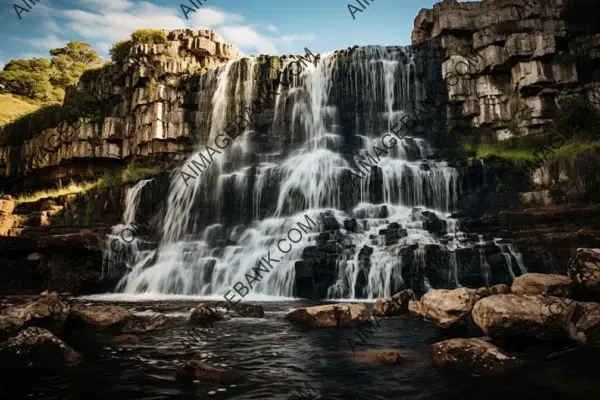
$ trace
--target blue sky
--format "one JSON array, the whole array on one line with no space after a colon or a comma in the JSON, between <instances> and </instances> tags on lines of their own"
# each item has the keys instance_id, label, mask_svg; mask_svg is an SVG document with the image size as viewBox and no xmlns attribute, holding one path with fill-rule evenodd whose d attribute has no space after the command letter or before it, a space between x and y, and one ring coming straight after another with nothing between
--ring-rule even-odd
<instances>
[{"instance_id":1,"label":"blue sky","mask_svg":"<svg viewBox=\"0 0 600 400\"><path fill-rule=\"evenodd\" d=\"M21 21L12 5L16 4L26 8L20 0L0 0L0 32L2 39L0 46L0 67L10 60L17 58L49 57L48 49L60 47L73 40L88 42L107 60L109 46L118 40L128 38L132 30L143 28L176 29L190 28L194 29L207 28L217 31L227 42L237 46L246 54L303 54L304 46L317 53L359 45L409 45L414 19L421 8L432 8L435 0L369 0L370 4L363 12L356 12L354 21L348 9L348 3L360 7L355 0L215 0L201 1L204 5L195 12L189 13L187 21L181 9L181 3L192 7L188 0L156 0L148 1L126 0L42 0L26 12L21 12Z\"/></svg>"}]
</instances>

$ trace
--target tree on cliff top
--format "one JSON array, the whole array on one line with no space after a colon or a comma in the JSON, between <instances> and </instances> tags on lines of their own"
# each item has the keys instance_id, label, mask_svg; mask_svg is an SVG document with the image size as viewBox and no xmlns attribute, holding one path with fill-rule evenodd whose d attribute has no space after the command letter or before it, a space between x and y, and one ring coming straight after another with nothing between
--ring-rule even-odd
<instances>
[{"instance_id":1,"label":"tree on cliff top","mask_svg":"<svg viewBox=\"0 0 600 400\"><path fill-rule=\"evenodd\" d=\"M64 89L68 86L76 83L82 72L90 68L100 65L102 61L98 53L91 48L89 44L81 42L69 42L65 47L52 49L49 51L52 57L50 61L42 58L38 58L30 60L11 60L0 73L0 84L4 87L4 91L16 95L24 96L32 99L50 103L60 102L64 97Z\"/></svg>"},{"instance_id":2,"label":"tree on cliff top","mask_svg":"<svg viewBox=\"0 0 600 400\"><path fill-rule=\"evenodd\" d=\"M113 62L120 62L129 56L130 50L134 45L145 44L150 44L148 45L165 43L167 41L165 32L161 30L149 29L140 29L133 32L130 40L124 40L116 42L110 49L109 53Z\"/></svg>"}]
</instances>

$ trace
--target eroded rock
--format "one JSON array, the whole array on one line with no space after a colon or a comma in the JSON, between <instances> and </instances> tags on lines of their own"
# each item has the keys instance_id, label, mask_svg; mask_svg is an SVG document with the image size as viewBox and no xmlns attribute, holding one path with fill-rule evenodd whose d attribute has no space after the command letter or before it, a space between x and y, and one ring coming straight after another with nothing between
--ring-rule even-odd
<instances>
[{"instance_id":1,"label":"eroded rock","mask_svg":"<svg viewBox=\"0 0 600 400\"><path fill-rule=\"evenodd\" d=\"M190 313L190 322L193 324L202 324L207 325L205 324L212 325L212 321L220 321L224 318L218 313L207 306L203 303L201 303Z\"/></svg>"},{"instance_id":2,"label":"eroded rock","mask_svg":"<svg viewBox=\"0 0 600 400\"><path fill-rule=\"evenodd\" d=\"M434 364L439 367L446 367L476 375L493 376L504 376L518 370L523 364L519 358L509 355L485 339L479 338L456 338L436 343L430 347L430 351Z\"/></svg>"},{"instance_id":3,"label":"eroded rock","mask_svg":"<svg viewBox=\"0 0 600 400\"><path fill-rule=\"evenodd\" d=\"M21 332L16 336L1 344L0 345L0 364L22 367L52 367L77 364L81 359L81 356L70 347L46 329L35 327L29 327Z\"/></svg>"},{"instance_id":4,"label":"eroded rock","mask_svg":"<svg viewBox=\"0 0 600 400\"><path fill-rule=\"evenodd\" d=\"M442 289L431 289L422 297L420 301L410 301L408 309L411 315L415 316L419 316L429 321L433 322L438 326L445 329L457 324L461 324L466 323L475 303L478 298L475 289L459 288L454 290Z\"/></svg>"},{"instance_id":5,"label":"eroded rock","mask_svg":"<svg viewBox=\"0 0 600 400\"><path fill-rule=\"evenodd\" d=\"M117 328L122 326L130 319L134 318L134 314L125 308L118 306L79 306L74 308L69 315L69 321L74 323L77 325L92 328Z\"/></svg>"},{"instance_id":6,"label":"eroded rock","mask_svg":"<svg viewBox=\"0 0 600 400\"><path fill-rule=\"evenodd\" d=\"M569 275L574 282L576 286L600 296L600 249L592 248L579 248L574 257L570 259L567 266Z\"/></svg>"},{"instance_id":7,"label":"eroded rock","mask_svg":"<svg viewBox=\"0 0 600 400\"><path fill-rule=\"evenodd\" d=\"M407 289L395 294L391 297L385 298L378 298L373 310L373 314L377 316L390 316L406 314L408 313L408 305L410 300L415 300L415 294L411 289Z\"/></svg>"},{"instance_id":8,"label":"eroded rock","mask_svg":"<svg viewBox=\"0 0 600 400\"><path fill-rule=\"evenodd\" d=\"M264 309L261 305L244 304L240 304L236 307L236 311L243 317L250 318L264 318Z\"/></svg>"},{"instance_id":9,"label":"eroded rock","mask_svg":"<svg viewBox=\"0 0 600 400\"><path fill-rule=\"evenodd\" d=\"M174 325L172 321L169 318L162 314L158 314L158 315L150 317L142 316L136 316L127 320L121 329L122 333L145 333L153 331L167 329L173 327Z\"/></svg>"},{"instance_id":10,"label":"eroded rock","mask_svg":"<svg viewBox=\"0 0 600 400\"><path fill-rule=\"evenodd\" d=\"M511 292L515 294L530 295L547 295L561 297L570 297L573 290L573 282L569 276L552 274L528 273L520 276L514 279L511 289Z\"/></svg>"},{"instance_id":11,"label":"eroded rock","mask_svg":"<svg viewBox=\"0 0 600 400\"><path fill-rule=\"evenodd\" d=\"M355 326L366 322L369 318L369 314L364 304L359 304L340 303L297 309L287 314L284 318L290 321L307 325L318 328L324 328L340 326Z\"/></svg>"},{"instance_id":12,"label":"eroded rock","mask_svg":"<svg viewBox=\"0 0 600 400\"><path fill-rule=\"evenodd\" d=\"M486 335L495 338L511 339L520 338L531 338L543 340L564 340L575 339L576 330L571 318L575 310L576 302L552 296L508 294L504 295L494 295L481 300L474 305L472 314L473 320L483 331Z\"/></svg>"},{"instance_id":13,"label":"eroded rock","mask_svg":"<svg viewBox=\"0 0 600 400\"><path fill-rule=\"evenodd\" d=\"M577 340L583 345L594 345L600 343L600 303L590 302L578 302L576 308L574 317L577 334Z\"/></svg>"},{"instance_id":14,"label":"eroded rock","mask_svg":"<svg viewBox=\"0 0 600 400\"><path fill-rule=\"evenodd\" d=\"M25 303L18 306L8 308L3 311L4 316L9 317L5 322L15 323L21 319L21 326L35 326L43 328L55 333L60 333L70 311L70 305L56 293L48 293L37 300Z\"/></svg>"}]
</instances>

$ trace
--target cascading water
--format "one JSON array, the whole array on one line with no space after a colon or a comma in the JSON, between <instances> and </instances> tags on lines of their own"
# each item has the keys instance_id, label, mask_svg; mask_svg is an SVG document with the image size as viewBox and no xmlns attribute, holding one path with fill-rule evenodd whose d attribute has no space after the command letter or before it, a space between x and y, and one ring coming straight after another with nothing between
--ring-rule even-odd
<instances>
[{"instance_id":1,"label":"cascading water","mask_svg":"<svg viewBox=\"0 0 600 400\"><path fill-rule=\"evenodd\" d=\"M341 232L333 248L323 242L332 242L317 232L304 236L269 274L252 288L253 294L291 297L300 293L296 271L310 251L326 246L335 249L335 260L327 274L325 296L332 298L372 298L389 295L416 282L425 290L435 286L431 275L419 276L419 271L428 269L428 250L440 248L444 234L457 231L457 223L448 216L459 208L460 172L446 162L427 160L435 151L427 141L409 134L383 149L381 145L423 90L423 83L414 80L415 65L411 48L368 46L348 52L322 54L317 65L307 64L297 77L287 72L282 75L289 87L275 98L272 122L266 132L256 132L249 127L226 150L215 156L215 162L187 186L177 171L173 174L158 248L139 252L132 270L119 284L124 292L199 295L222 295L245 276L288 230L306 214L328 230ZM260 86L260 61L254 57L230 62L200 77L201 86L212 93L208 140L200 144L199 150L212 143L229 121L251 104ZM385 150L373 168L360 179L356 178L357 159L373 152L374 146ZM450 275L445 286L460 287L457 255L447 251ZM319 266L314 274L325 273Z\"/></svg>"}]
</instances>

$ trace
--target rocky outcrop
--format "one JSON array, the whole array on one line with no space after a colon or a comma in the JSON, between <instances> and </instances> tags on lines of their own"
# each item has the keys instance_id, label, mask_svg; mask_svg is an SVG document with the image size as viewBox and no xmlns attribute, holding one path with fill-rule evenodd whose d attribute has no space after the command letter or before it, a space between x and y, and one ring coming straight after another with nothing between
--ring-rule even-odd
<instances>
[{"instance_id":1,"label":"rocky outcrop","mask_svg":"<svg viewBox=\"0 0 600 400\"><path fill-rule=\"evenodd\" d=\"M377 298L373 311L373 315L378 316L390 316L406 314L408 313L408 309L409 301L416 299L414 292L410 289L408 289L395 294L391 297L387 298Z\"/></svg>"},{"instance_id":2,"label":"rocky outcrop","mask_svg":"<svg viewBox=\"0 0 600 400\"><path fill-rule=\"evenodd\" d=\"M573 290L573 282L568 276L552 274L526 273L514 279L511 289L512 293L520 295L544 295L562 297L570 297Z\"/></svg>"},{"instance_id":3,"label":"rocky outcrop","mask_svg":"<svg viewBox=\"0 0 600 400\"><path fill-rule=\"evenodd\" d=\"M505 339L526 338L553 341L559 341L574 340L576 336L576 330L572 319L577 303L572 300L549 296L534 295L530 296L526 295L507 294L491 296L477 302L473 308L472 315L473 320L483 331L488 337Z\"/></svg>"},{"instance_id":4,"label":"rocky outcrop","mask_svg":"<svg viewBox=\"0 0 600 400\"><path fill-rule=\"evenodd\" d=\"M354 326L364 323L369 319L369 314L364 304L355 304L339 303L298 309L289 313L284 317L289 321L317 328L322 328Z\"/></svg>"},{"instance_id":5,"label":"rocky outcrop","mask_svg":"<svg viewBox=\"0 0 600 400\"><path fill-rule=\"evenodd\" d=\"M65 322L70 311L70 305L56 293L50 293L34 301L27 302L18 306L10 307L2 311L0 318L4 327L2 330L7 333L29 326L37 326L48 330L52 333L59 334L62 330Z\"/></svg>"},{"instance_id":6,"label":"rocky outcrop","mask_svg":"<svg viewBox=\"0 0 600 400\"><path fill-rule=\"evenodd\" d=\"M475 303L477 299L476 290L465 288L453 289L455 290L439 289L432 289L425 294L419 301L410 301L408 309L411 315L421 317L434 323L441 328L449 328L454 325L466 323Z\"/></svg>"},{"instance_id":7,"label":"rocky outcrop","mask_svg":"<svg viewBox=\"0 0 600 400\"><path fill-rule=\"evenodd\" d=\"M509 355L494 345L484 338L472 338L468 339L456 338L433 344L430 349L434 364L439 367L445 367L469 373L475 375L500 377L498 376L505 376L518 370L524 363L517 357Z\"/></svg>"}]
</instances>

